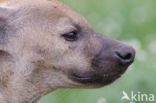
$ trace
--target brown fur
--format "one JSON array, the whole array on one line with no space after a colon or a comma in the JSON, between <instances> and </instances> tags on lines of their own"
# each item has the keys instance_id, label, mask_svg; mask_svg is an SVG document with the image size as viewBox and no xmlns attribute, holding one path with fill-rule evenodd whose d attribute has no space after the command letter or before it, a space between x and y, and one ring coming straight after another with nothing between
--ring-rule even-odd
<instances>
[{"instance_id":1,"label":"brown fur","mask_svg":"<svg viewBox=\"0 0 156 103\"><path fill-rule=\"evenodd\" d=\"M107 38L96 33L90 26L85 18L81 16L59 1L53 0L0 0L0 2L4 2L0 6L0 103L36 103L42 96L59 88L90 88L101 87L105 85L109 84L118 78L126 69L130 65L123 66L119 65L111 53L118 45L123 45L130 49L127 50L134 52L132 48L118 41ZM79 40L71 42L65 40L61 35L75 30L75 29L81 31ZM93 80L89 81L82 81L76 80L79 78L73 78L74 73L77 75L84 76L93 77Z\"/></svg>"}]
</instances>

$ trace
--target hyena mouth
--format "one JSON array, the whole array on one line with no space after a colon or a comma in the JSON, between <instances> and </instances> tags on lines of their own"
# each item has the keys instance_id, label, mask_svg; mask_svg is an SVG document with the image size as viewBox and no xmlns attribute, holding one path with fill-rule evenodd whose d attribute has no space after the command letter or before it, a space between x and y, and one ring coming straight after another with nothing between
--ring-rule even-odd
<instances>
[{"instance_id":1,"label":"hyena mouth","mask_svg":"<svg viewBox=\"0 0 156 103\"><path fill-rule=\"evenodd\" d=\"M80 73L70 73L69 78L74 81L79 83L88 84L97 84L106 85L111 83L120 77L122 74L115 73L113 74L103 74L103 75L95 73L87 73L83 74L85 73L81 74L82 73L78 74Z\"/></svg>"},{"instance_id":2,"label":"hyena mouth","mask_svg":"<svg viewBox=\"0 0 156 103\"><path fill-rule=\"evenodd\" d=\"M71 79L77 82L84 83L97 83L102 81L102 77L97 75L90 75L76 74L72 74L70 77Z\"/></svg>"}]
</instances>

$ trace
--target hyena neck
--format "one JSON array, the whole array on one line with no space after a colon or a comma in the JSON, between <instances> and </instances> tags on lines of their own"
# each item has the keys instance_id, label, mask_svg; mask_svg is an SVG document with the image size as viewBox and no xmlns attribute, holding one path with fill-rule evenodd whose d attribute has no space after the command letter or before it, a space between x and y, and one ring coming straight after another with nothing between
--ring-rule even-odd
<instances>
[{"instance_id":1,"label":"hyena neck","mask_svg":"<svg viewBox=\"0 0 156 103\"><path fill-rule=\"evenodd\" d=\"M18 90L16 91L12 90L12 92L15 92L12 94L8 94L11 92L6 91L2 91L0 94L0 99L1 103L38 103L41 98L42 97L48 93L44 91L39 90L41 91L36 91L38 90L34 91L31 91L31 88L29 88L29 91L26 91L24 90L18 93L15 93L16 92L20 91ZM26 93L27 92L29 93Z\"/></svg>"},{"instance_id":2,"label":"hyena neck","mask_svg":"<svg viewBox=\"0 0 156 103\"><path fill-rule=\"evenodd\" d=\"M29 69L32 67L27 64L23 65L24 61L19 62L15 67L15 63L12 63L12 61L10 62L0 62L0 103L37 103L40 99L40 98L48 93L56 89L48 87L49 86L45 84L41 78L37 78L36 73L36 75L32 75L33 71L30 71L33 69Z\"/></svg>"}]
</instances>

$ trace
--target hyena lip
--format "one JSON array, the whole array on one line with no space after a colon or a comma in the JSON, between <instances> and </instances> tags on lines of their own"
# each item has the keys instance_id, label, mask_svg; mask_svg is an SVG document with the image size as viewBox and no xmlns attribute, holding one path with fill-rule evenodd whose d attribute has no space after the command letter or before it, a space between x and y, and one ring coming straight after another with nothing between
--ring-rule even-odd
<instances>
[{"instance_id":1,"label":"hyena lip","mask_svg":"<svg viewBox=\"0 0 156 103\"><path fill-rule=\"evenodd\" d=\"M70 77L72 80L77 82L84 83L94 83L92 82L96 83L102 81L102 77L94 75L91 76L90 74L90 76L84 75L72 74Z\"/></svg>"},{"instance_id":2,"label":"hyena lip","mask_svg":"<svg viewBox=\"0 0 156 103\"><path fill-rule=\"evenodd\" d=\"M106 85L111 83L121 76L123 74L116 74L118 73L114 74L106 74L102 75L94 74L90 75L92 74L89 75L85 74L87 75L83 74L78 74L74 73L70 75L69 78L74 81L85 84L89 84L87 83L92 84L99 84Z\"/></svg>"}]
</instances>

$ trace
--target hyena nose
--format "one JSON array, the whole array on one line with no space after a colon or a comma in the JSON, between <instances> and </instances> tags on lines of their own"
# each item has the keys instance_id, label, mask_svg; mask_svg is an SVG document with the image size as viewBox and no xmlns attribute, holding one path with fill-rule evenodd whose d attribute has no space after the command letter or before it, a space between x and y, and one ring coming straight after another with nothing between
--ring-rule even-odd
<instances>
[{"instance_id":1,"label":"hyena nose","mask_svg":"<svg viewBox=\"0 0 156 103\"><path fill-rule=\"evenodd\" d=\"M125 66L126 64L126 66L131 64L134 60L135 54L135 50L131 47L124 44L125 45L121 44L123 45L119 45L116 49L114 55L114 56L118 61L120 64Z\"/></svg>"}]
</instances>

